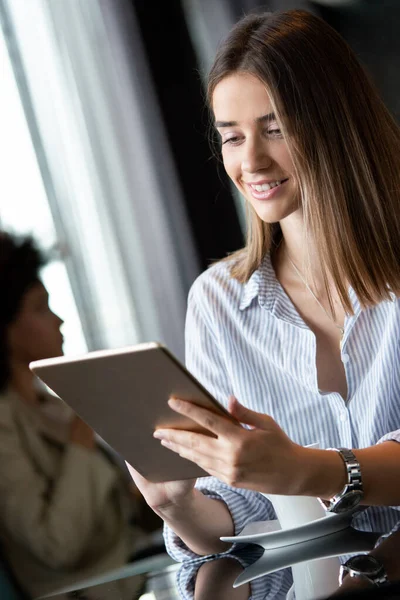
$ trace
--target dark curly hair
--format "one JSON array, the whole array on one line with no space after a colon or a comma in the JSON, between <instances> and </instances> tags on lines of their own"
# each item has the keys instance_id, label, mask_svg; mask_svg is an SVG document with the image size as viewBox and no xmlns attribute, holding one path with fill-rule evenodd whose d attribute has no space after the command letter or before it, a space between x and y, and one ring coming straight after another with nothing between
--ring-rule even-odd
<instances>
[{"instance_id":1,"label":"dark curly hair","mask_svg":"<svg viewBox=\"0 0 400 600\"><path fill-rule=\"evenodd\" d=\"M47 263L47 258L39 249L31 236L20 236L0 230L0 393L4 391L9 383L10 373L9 356L7 344L7 328L17 317L21 307L23 297L27 290L34 284L40 281L39 276L40 269Z\"/></svg>"}]
</instances>

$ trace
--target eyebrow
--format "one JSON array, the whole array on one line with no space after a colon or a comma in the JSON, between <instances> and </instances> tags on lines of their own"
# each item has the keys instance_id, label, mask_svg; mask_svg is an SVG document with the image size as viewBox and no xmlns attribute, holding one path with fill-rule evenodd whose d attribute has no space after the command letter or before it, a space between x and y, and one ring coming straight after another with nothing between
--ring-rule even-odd
<instances>
[{"instance_id":1,"label":"eyebrow","mask_svg":"<svg viewBox=\"0 0 400 600\"><path fill-rule=\"evenodd\" d=\"M276 116L274 112L272 112L265 115L260 116L255 119L255 122L259 123L270 122L276 120ZM217 121L216 120L215 125L216 128L220 128L236 126L238 125L238 121Z\"/></svg>"}]
</instances>

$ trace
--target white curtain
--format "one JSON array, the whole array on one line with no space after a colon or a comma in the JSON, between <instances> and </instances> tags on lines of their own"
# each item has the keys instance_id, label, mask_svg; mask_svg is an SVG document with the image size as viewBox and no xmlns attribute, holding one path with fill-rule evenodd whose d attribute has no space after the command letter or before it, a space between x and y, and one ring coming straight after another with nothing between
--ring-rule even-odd
<instances>
[{"instance_id":1,"label":"white curtain","mask_svg":"<svg viewBox=\"0 0 400 600\"><path fill-rule=\"evenodd\" d=\"M121 0L4 0L1 8L3 25L59 239L66 262L89 349L116 347L143 341L158 340L167 344L179 357L183 359L183 329L188 288L198 273L197 257L159 110L154 94L134 14L128 2Z\"/></svg>"}]
</instances>

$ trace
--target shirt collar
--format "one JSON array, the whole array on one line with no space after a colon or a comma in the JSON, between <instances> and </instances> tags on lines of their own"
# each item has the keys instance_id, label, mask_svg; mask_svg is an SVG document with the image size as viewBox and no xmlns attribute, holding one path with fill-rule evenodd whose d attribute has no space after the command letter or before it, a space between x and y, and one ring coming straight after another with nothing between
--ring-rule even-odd
<instances>
[{"instance_id":1,"label":"shirt collar","mask_svg":"<svg viewBox=\"0 0 400 600\"><path fill-rule=\"evenodd\" d=\"M269 291L275 286L276 278L274 270L271 261L269 252L267 253L261 262L259 268L255 270L248 281L243 287L239 309L243 311L250 306L253 300L258 296L261 298L265 298Z\"/></svg>"},{"instance_id":2,"label":"shirt collar","mask_svg":"<svg viewBox=\"0 0 400 600\"><path fill-rule=\"evenodd\" d=\"M275 271L272 264L270 255L268 252L264 257L258 269L255 270L248 281L243 287L239 308L242 312L251 305L254 299L258 297L259 305L267 310L279 318L290 323L295 324L303 328L308 328L281 286L276 277ZM350 287L349 292L354 311L354 318L358 317L361 311L360 304L354 290Z\"/></svg>"}]
</instances>

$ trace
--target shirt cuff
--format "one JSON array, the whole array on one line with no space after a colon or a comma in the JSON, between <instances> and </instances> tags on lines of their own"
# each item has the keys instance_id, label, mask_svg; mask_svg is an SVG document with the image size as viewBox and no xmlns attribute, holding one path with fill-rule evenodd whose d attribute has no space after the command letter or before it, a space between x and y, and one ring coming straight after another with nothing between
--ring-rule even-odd
<instances>
[{"instance_id":1,"label":"shirt cuff","mask_svg":"<svg viewBox=\"0 0 400 600\"><path fill-rule=\"evenodd\" d=\"M293 582L291 573L291 569L287 568L258 578L250 582L251 594L248 600L276 600L285 598ZM199 570L203 563L227 557L222 555L204 557L200 560L183 563L177 574L177 585L181 600L193 600L194 596L196 577ZM245 545L234 555L229 555L229 558L239 561L244 567L253 562L262 555L263 549L254 545Z\"/></svg>"},{"instance_id":2,"label":"shirt cuff","mask_svg":"<svg viewBox=\"0 0 400 600\"><path fill-rule=\"evenodd\" d=\"M226 504L231 514L234 525L234 535L238 535L248 522L267 521L276 519L276 515L270 502L265 496L256 492L237 488L233 488L213 477L205 477L197 480L196 488L209 498L222 501ZM166 524L164 527L164 537L167 550L171 557L178 562L186 560L195 560L204 558L199 556L187 547L184 543ZM237 544L233 544L227 551L221 554L221 556L229 555L236 551Z\"/></svg>"},{"instance_id":3,"label":"shirt cuff","mask_svg":"<svg viewBox=\"0 0 400 600\"><path fill-rule=\"evenodd\" d=\"M277 518L271 502L263 495L257 492L239 488L234 488L224 483L213 477L197 479L196 488L200 490L206 496L223 501L227 506L231 514L234 525L234 535L238 535L249 522L276 520Z\"/></svg>"},{"instance_id":4,"label":"shirt cuff","mask_svg":"<svg viewBox=\"0 0 400 600\"><path fill-rule=\"evenodd\" d=\"M400 530L400 521L398 521L394 527L387 533L386 533L379 537L374 547L375 548L377 548L382 542L393 534L399 532Z\"/></svg>"}]
</instances>

